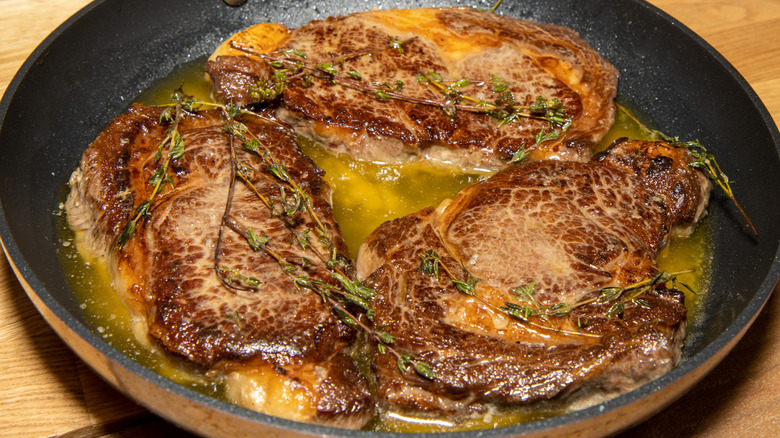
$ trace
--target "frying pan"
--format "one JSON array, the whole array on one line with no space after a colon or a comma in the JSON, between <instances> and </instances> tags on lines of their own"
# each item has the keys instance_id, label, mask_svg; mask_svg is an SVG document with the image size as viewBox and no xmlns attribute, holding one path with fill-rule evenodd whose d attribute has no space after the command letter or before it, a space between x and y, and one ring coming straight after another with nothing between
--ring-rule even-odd
<instances>
[{"instance_id":1,"label":"frying pan","mask_svg":"<svg viewBox=\"0 0 780 438\"><path fill-rule=\"evenodd\" d=\"M0 235L7 257L32 302L63 340L108 382L155 413L188 430L205 436L314 435L361 437L395 437L401 434L350 431L293 422L253 412L200 394L152 372L108 345L85 320L72 291L67 287L56 249L55 220L52 214L60 200L61 190L87 144L146 88L184 63L209 53L227 36L252 24L265 21L281 22L293 28L315 18L364 10L377 5L355 0L335 2L254 0L237 9L218 1L98 0L64 23L36 49L10 84L0 104ZM577 436L609 435L641 421L674 400L711 370L741 338L768 298L779 277L780 206L771 200L780 199L780 135L763 105L741 76L710 46L666 14L639 0L543 0L503 2L501 14L570 26L620 70L619 99L651 118L656 127L685 139L698 139L714 152L734 183L734 192L762 234L754 238L731 203L719 193L714 194L710 209L714 255L710 294L703 304L702 315L689 328L681 363L669 373L644 386L600 405L552 418L499 429L438 434L442 437ZM488 2L398 0L381 2L379 7L473 6L489 7Z\"/></svg>"}]
</instances>

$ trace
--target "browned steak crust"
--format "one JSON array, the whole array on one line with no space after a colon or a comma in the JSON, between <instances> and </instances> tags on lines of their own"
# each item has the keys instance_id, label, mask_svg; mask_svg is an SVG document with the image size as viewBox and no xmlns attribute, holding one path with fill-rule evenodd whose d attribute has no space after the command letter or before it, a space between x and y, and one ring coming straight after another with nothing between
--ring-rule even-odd
<instances>
[{"instance_id":1,"label":"browned steak crust","mask_svg":"<svg viewBox=\"0 0 780 438\"><path fill-rule=\"evenodd\" d=\"M315 80L311 86L301 80L289 81L281 98L280 115L302 133L360 158L384 161L398 161L417 156L454 163L465 167L486 166L498 168L522 148L532 151L535 158L559 158L577 161L588 161L594 143L601 139L613 122L617 71L570 29L461 8L443 9L374 11L316 21L294 30L270 47L255 48L246 43L244 49L271 52L266 62L280 55L274 49L296 49L306 54L305 64L312 66L330 64L344 81ZM542 130L551 131L549 121L522 118L516 122L499 127L499 121L489 115L460 110L454 116L446 114L440 106L419 102L424 101L453 102L453 91L474 99L461 99L461 103L474 105L479 100L494 102L503 94L513 93L515 103L529 105L539 97L560 100L572 124L561 137L536 144L535 136ZM216 96L245 104L252 101L240 87L260 78L262 67L246 70L246 59L214 59L207 69L213 81ZM441 76L444 87L468 78L469 86L451 88L449 98L435 86L418 81L420 74ZM382 91L404 95L416 101L379 97L378 93L355 88L378 85ZM359 72L361 80L348 76L349 72ZM401 49L393 48L391 41L402 42ZM248 73L240 79L240 69Z\"/></svg>"},{"instance_id":2,"label":"browned steak crust","mask_svg":"<svg viewBox=\"0 0 780 438\"><path fill-rule=\"evenodd\" d=\"M614 167L620 168L641 178L644 184L660 197L667 208L668 221L683 230L690 232L697 221L707 213L705 209L711 186L702 172L693 171L688 164L690 157L686 148L671 146L668 142L658 141L654 142L619 139L608 150L598 155L596 159Z\"/></svg>"},{"instance_id":3,"label":"browned steak crust","mask_svg":"<svg viewBox=\"0 0 780 438\"><path fill-rule=\"evenodd\" d=\"M613 124L617 71L570 29L460 8L367 12L315 21L297 29L261 24L258 43L236 40L245 55L217 56L206 65L217 100L257 108L260 115L240 118L268 152L248 152L225 130L226 118L218 110L186 115L178 127L187 149L183 157L172 162L170 184L156 197L148 180L162 162L154 157L172 125L160 122L161 109L137 104L118 118L89 146L73 179L67 206L69 221L92 251L109 258L118 288L143 325L144 334L173 355L229 379L235 400L255 409L291 419L358 428L372 416L376 397L381 408L433 415L468 415L499 407L549 400L587 404L628 391L668 371L679 358L686 313L681 292L659 286L632 297L597 300L606 288L631 285L655 275L655 258L675 226L691 228L704 213L710 184L688 165L690 154L666 143L621 141L591 161L593 147ZM454 200L381 225L360 249L356 276L331 211L329 189L319 168L300 152L290 129L361 159L393 162L416 158L468 167L504 168L494 176L462 191ZM373 357L374 394L347 352L357 338L314 287L339 287L326 260L333 255L345 275L363 280L378 292L361 323L397 337L388 352L382 346ZM527 106L541 98L560 102L569 124L559 137L538 137L553 128L549 121L530 116L502 125L495 117L466 108L467 104L509 97ZM262 102L249 88L273 82L273 75L293 57L302 66L272 102ZM123 247L116 244L140 204L152 196L150 216L139 221L137 233ZM435 377L399 369L398 351L430 366ZM282 210L295 204L295 191L278 176L281 167L300 188L310 209ZM439 256L437 276L421 268L426 254ZM531 153L523 165L507 164L522 149ZM457 282L477 281L472 291ZM252 244L250 229L263 237ZM321 227L329 239L316 238Z\"/></svg>"},{"instance_id":4,"label":"browned steak crust","mask_svg":"<svg viewBox=\"0 0 780 438\"><path fill-rule=\"evenodd\" d=\"M85 151L79 172L74 175L68 206L69 219L74 229L86 231L92 250L109 258L116 270L116 284L133 310L146 321L149 335L168 351L207 369L250 373L256 368L272 369L280 378L294 382L309 394L314 413L307 421L336 422L348 426L360 425L369 418L373 407L366 383L344 352L355 333L345 326L317 294L297 283L282 263L264 251L253 251L246 238L231 227L220 227L228 201L232 166L229 134L225 131L226 121L217 110L185 116L178 128L185 145L185 154L171 164L172 186L153 199L149 218L138 223L138 232L119 250L116 242L139 204L151 197L153 186L147 182L162 162L153 158L171 126L159 123L162 108L135 105L113 122ZM335 283L328 270L295 239L311 232L310 245L328 256L330 248L313 235L318 225L304 210L286 216L279 210L293 201L292 191L271 174L263 153L252 153L240 147L236 139L236 162L252 185L237 180L228 216L238 230L252 230L268 239L267 247L291 264L305 257L316 261L300 266L296 274L327 283ZM309 198L309 204L326 229L345 271L350 272L350 263L344 256L346 249L330 210L328 185L321 179L322 171L301 153L287 129L261 117L246 117L241 120ZM259 196L268 200L272 207L265 207Z\"/></svg>"},{"instance_id":5,"label":"browned steak crust","mask_svg":"<svg viewBox=\"0 0 780 438\"><path fill-rule=\"evenodd\" d=\"M665 373L678 361L686 312L681 293L661 287L646 291L631 300L626 296L606 302L594 301L606 286L626 286L655 275L655 256L677 219L671 219L662 197L658 196L634 174L598 161L587 163L548 161L511 166L486 180L463 190L455 200L382 225L363 244L358 259L358 277L377 289L375 322L398 336L395 346L429 364L437 377L428 380L410 370L401 374L393 354L377 354L375 364L379 402L393 408L424 413L446 412L464 414L484 411L487 406L526 403L547 399L592 402L630 390ZM525 323L501 310L509 301L535 311L568 305L569 312L527 316ZM421 255L433 250L442 257L438 277L421 270ZM458 289L450 276L457 280L478 279L473 295ZM531 285L533 302L509 291ZM621 303L622 310L609 314L615 303Z\"/></svg>"}]
</instances>

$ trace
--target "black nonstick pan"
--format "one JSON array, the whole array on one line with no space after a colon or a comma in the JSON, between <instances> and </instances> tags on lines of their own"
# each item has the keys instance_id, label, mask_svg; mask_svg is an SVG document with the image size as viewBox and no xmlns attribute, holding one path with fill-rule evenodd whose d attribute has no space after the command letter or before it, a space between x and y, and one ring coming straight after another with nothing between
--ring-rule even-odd
<instances>
[{"instance_id":1,"label":"black nonstick pan","mask_svg":"<svg viewBox=\"0 0 780 438\"><path fill-rule=\"evenodd\" d=\"M253 412L203 395L152 372L110 346L87 324L72 290L68 288L58 254L54 215L65 183L88 143L147 87L185 63L208 54L228 35L258 22L280 22L294 28L312 19L373 8L448 6L490 7L492 2L430 1L318 1L250 0L241 7L229 7L220 1L192 0L106 0L94 2L62 25L37 48L10 84L0 104L0 238L8 258L33 303L64 341L108 382L155 413L188 430L204 436L317 436L386 437L400 434L351 431L292 422ZM731 202L719 192L714 194L710 209L714 254L709 299L704 301L702 315L690 326L681 363L668 374L632 392L584 410L526 424L481 431L436 434L441 437L592 436L612 434L650 416L690 388L730 351L762 308L780 276L779 246L780 242L780 200L780 134L763 105L741 76L712 48L686 28L652 6L639 0L504 0L498 13L571 27L620 70L619 99L650 118L659 129L686 139L698 139L711 150L734 183L735 194L761 234L754 236Z\"/></svg>"}]
</instances>

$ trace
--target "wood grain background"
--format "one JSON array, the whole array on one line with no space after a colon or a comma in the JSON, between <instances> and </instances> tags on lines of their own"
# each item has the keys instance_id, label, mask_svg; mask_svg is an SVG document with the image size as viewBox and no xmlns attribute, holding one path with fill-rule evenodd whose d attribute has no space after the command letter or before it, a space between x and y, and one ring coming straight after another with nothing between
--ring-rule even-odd
<instances>
[{"instance_id":1,"label":"wood grain background","mask_svg":"<svg viewBox=\"0 0 780 438\"><path fill-rule=\"evenodd\" d=\"M165 437L188 436L185 432L167 424L112 389L93 373L61 342L36 311L15 278L4 256L0 254L0 437ZM776 291L752 327L730 355L694 389L655 417L622 435L626 437L780 437L780 299ZM651 2L695 31L725 56L747 80L761 98L776 122L780 119L780 0L652 0ZM0 94L4 91L22 63L40 42L61 23L86 4L87 0L0 0Z\"/></svg>"}]
</instances>

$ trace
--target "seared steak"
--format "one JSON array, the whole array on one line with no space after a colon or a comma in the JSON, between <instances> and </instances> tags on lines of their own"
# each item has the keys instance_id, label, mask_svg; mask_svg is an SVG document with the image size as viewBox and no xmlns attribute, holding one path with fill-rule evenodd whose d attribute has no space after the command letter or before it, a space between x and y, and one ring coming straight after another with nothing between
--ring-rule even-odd
<instances>
[{"instance_id":1,"label":"seared steak","mask_svg":"<svg viewBox=\"0 0 780 438\"><path fill-rule=\"evenodd\" d=\"M259 152L251 152L225 131L227 117L215 110L185 116L175 131L170 123L160 123L162 108L133 105L127 113L119 116L88 148L70 182L71 192L67 201L68 220L73 229L81 233L80 244L94 254L108 258L114 274L114 284L138 320L139 335L206 371L225 374L229 383L228 395L240 404L281 417L358 428L371 417L374 406L365 381L344 351L354 337L354 331L343 324L321 297L299 279L338 285L322 260L318 260L313 250L329 258L348 274L352 268L329 205L330 189L321 178L323 172L300 152L288 130L264 116L242 116L247 138L252 134ZM157 159L158 147L169 132L180 132L185 147L184 154L169 165L170 184L163 178L164 191L152 197L154 186L148 182L168 156L165 152ZM140 204L152 199L148 217L140 215L134 236L125 233ZM278 175L284 171L301 190L297 192ZM235 163L231 159L231 143L235 148Z\"/></svg>"},{"instance_id":2,"label":"seared steak","mask_svg":"<svg viewBox=\"0 0 780 438\"><path fill-rule=\"evenodd\" d=\"M395 162L417 157L468 167L501 168L520 148L532 152L532 158L556 158L574 161L588 161L593 146L612 125L618 72L570 29L497 15L468 8L371 11L311 22L295 30L274 24L262 24L237 34L216 51L207 67L217 99L243 104L257 103L257 95L248 94L249 86L256 83L273 83L272 75L282 68L300 70L300 74L288 74L278 114L301 134L362 159ZM559 101L561 116L571 120L571 125L558 137L537 142L536 135L554 130L549 120L541 120L531 107L541 99L551 104ZM495 117L473 110L486 103L524 105L517 114L535 113L534 117L519 116L514 122L501 126L500 120L509 115L501 113Z\"/></svg>"},{"instance_id":3,"label":"seared steak","mask_svg":"<svg viewBox=\"0 0 780 438\"><path fill-rule=\"evenodd\" d=\"M631 141L620 139L607 152L599 154L596 159L611 166L621 168L640 177L644 185L650 188L656 196L660 197L667 209L667 220L674 225L673 234L687 235L692 232L697 221L704 215L711 186L703 182L704 176L701 172L693 172L689 164L691 157L686 148L674 147L665 142Z\"/></svg>"},{"instance_id":4,"label":"seared steak","mask_svg":"<svg viewBox=\"0 0 780 438\"><path fill-rule=\"evenodd\" d=\"M673 232L689 232L705 212L710 186L686 150L661 142L621 141L594 157L593 148L613 124L617 71L571 30L464 8L374 11L314 21L298 29L264 23L236 35L216 52L206 67L217 100L257 111L192 111L175 118L169 109L134 104L91 143L71 179L66 211L82 250L108 259L116 287L135 316L139 338L227 381L227 396L239 404L280 417L344 427L362 427L376 407L415 414L464 416L541 401L581 406L623 393L666 373L679 359L687 312L673 275L656 270L656 255ZM454 199L382 225L361 246L355 270L332 214L329 189L320 169L298 150L297 133L360 159L390 162L417 159L498 170L497 174L464 190ZM371 357L373 390L348 353L366 338ZM360 288L374 298L347 296L349 288ZM177 152L179 133L185 150ZM367 336L355 336L359 325Z\"/></svg>"},{"instance_id":5,"label":"seared steak","mask_svg":"<svg viewBox=\"0 0 780 438\"><path fill-rule=\"evenodd\" d=\"M682 294L659 278L647 290L630 288L657 275L655 253L664 246L671 227L682 221L696 221L707 202L709 183L700 172L686 165L691 156L664 143L620 142L598 160L582 163L551 160L511 166L488 179L463 190L454 200L381 225L361 247L357 262L358 278L377 290L375 323L398 337L393 346L429 365L436 376L430 379L399 369L396 356L388 352L374 356L378 402L388 408L431 414L445 412L462 415L484 411L489 407L549 400L586 404L628 391L665 373L678 361L686 314ZM611 164L638 159L637 150L649 150L650 161L673 161L649 173ZM648 184L648 179L664 178L667 184Z\"/></svg>"}]
</instances>

